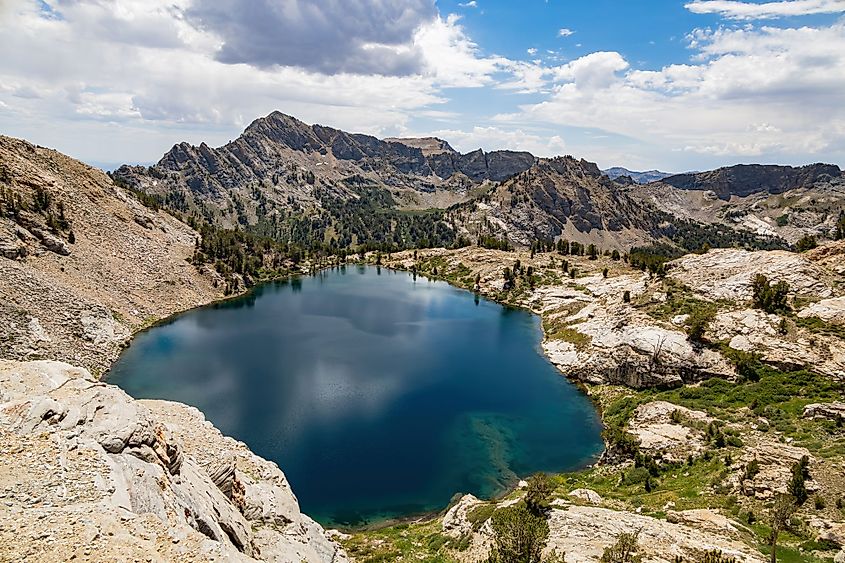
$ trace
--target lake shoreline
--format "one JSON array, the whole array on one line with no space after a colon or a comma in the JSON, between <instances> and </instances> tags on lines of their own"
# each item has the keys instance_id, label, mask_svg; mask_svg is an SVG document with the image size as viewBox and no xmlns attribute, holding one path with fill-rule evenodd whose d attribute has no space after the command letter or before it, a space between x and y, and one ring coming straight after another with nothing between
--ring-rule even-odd
<instances>
[{"instance_id":1,"label":"lake shoreline","mask_svg":"<svg viewBox=\"0 0 845 563\"><path fill-rule=\"evenodd\" d=\"M242 299L264 287L281 283L288 283L296 278L318 277L325 272L346 267L358 268L370 266L382 267L389 271L408 273L409 270L376 263L372 260L329 265L314 272L294 274L262 282L237 295L228 296L222 299L218 299L198 307L174 314L143 327L132 335L131 340L153 328L165 326L172 323L182 315L193 311L214 308L237 299ZM451 506L451 502L440 509L370 521L363 524L350 526L327 524L345 532L380 529L401 523L428 521L441 515ZM541 318L537 313L525 307L516 305L470 291L478 297L482 297L487 301L511 309L519 309ZM519 482L528 475L521 475L496 495L490 496L489 501L506 497L518 489ZM566 379L577 388L578 392L586 396L600 419L601 413L596 402L586 393L583 384L568 378ZM536 352L540 354L544 360L552 365L541 344L547 337L541 321L540 326L542 336L538 347L534 346ZM444 281L450 286L459 290L470 290L440 277L417 274L429 281ZM603 451L592 456L590 461L573 470L585 469L599 462L604 453ZM101 378L107 382L112 374L111 369ZM561 371L555 368L556 373L566 376ZM452 502L460 492L456 492ZM126 347L132 346L131 341Z\"/></svg>"}]
</instances>

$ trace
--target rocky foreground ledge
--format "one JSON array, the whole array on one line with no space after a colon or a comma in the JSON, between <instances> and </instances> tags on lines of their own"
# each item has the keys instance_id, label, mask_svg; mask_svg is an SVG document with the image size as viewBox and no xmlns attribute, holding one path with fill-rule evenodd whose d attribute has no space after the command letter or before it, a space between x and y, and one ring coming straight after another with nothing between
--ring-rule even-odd
<instances>
[{"instance_id":1,"label":"rocky foreground ledge","mask_svg":"<svg viewBox=\"0 0 845 563\"><path fill-rule=\"evenodd\" d=\"M88 371L64 363L44 361L26 362L0 361L0 561L208 561L343 562L348 558L318 524L300 512L298 502L279 467L253 454L244 444L221 434L198 410L178 403L134 400L117 387L96 380Z\"/></svg>"}]
</instances>

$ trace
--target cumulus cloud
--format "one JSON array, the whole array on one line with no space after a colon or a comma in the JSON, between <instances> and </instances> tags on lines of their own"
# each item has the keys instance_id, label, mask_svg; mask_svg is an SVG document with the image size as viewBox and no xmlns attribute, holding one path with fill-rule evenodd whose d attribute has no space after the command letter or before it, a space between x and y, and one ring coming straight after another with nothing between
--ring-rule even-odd
<instances>
[{"instance_id":1,"label":"cumulus cloud","mask_svg":"<svg viewBox=\"0 0 845 563\"><path fill-rule=\"evenodd\" d=\"M296 21L309 23L311 33L325 32L319 42L306 38L317 52L280 59L266 27L246 28L259 11L264 10L267 21L283 47L291 41L278 17L266 14L268 3L235 6L234 0L226 0L235 18L227 27L215 19L214 7L202 0L20 0L4 6L0 22L0 52L16 54L0 58L0 130L59 148L76 156L99 161L153 161L173 143L183 140L221 144L237 135L252 119L278 109L305 120L376 135L397 134L417 117L438 121L459 117L442 109L445 88L480 88L512 75L520 63L484 54L463 29L459 17L432 12L433 0L402 2L383 0L276 2L273 9L299 9ZM256 45L252 51L240 51L246 38L237 34L249 32ZM338 24L354 36L340 39L337 31L322 28ZM366 29L353 29L355 18L368 20Z\"/></svg>"},{"instance_id":2,"label":"cumulus cloud","mask_svg":"<svg viewBox=\"0 0 845 563\"><path fill-rule=\"evenodd\" d=\"M771 159L791 162L845 157L845 21L821 27L739 27L693 30L687 38L693 57L677 64L645 71L615 51L599 51L568 61L559 53L532 49L524 61L488 54L468 34L459 16L439 13L431 0L325 0L305 1L187 0L0 0L0 52L14 54L0 58L0 130L95 161L154 161L175 141L222 143L236 136L252 119L278 109L304 120L377 135L432 133L427 127L464 150L509 148L549 155L564 151L564 130L568 152L608 162L680 169L705 166L696 160ZM487 102L465 114L447 103L454 89L476 88ZM285 36L294 21L316 33L285 51L298 29ZM232 22L221 21L223 6L231 10ZM353 29L355 19L368 20L362 29ZM647 151L661 160L640 158Z\"/></svg>"},{"instance_id":3,"label":"cumulus cloud","mask_svg":"<svg viewBox=\"0 0 845 563\"><path fill-rule=\"evenodd\" d=\"M495 126L485 127L477 126L468 130L452 129L445 129L434 131L431 135L448 140L451 145L458 150L465 153L481 148L487 151L498 150L511 150L528 151L536 156L547 157L563 154L566 148L564 140L558 135L550 135L545 132L532 132L521 129L507 129Z\"/></svg>"},{"instance_id":4,"label":"cumulus cloud","mask_svg":"<svg viewBox=\"0 0 845 563\"><path fill-rule=\"evenodd\" d=\"M619 53L593 53L558 68L553 93L541 103L523 106L522 111L497 117L500 123L556 123L560 125L599 129L643 143L659 143L665 150L743 158L775 155L786 160L822 152L842 154L845 108L841 97L845 87L845 21L828 27L787 29L771 27L699 31L691 35L699 55L697 64L670 65L655 71L627 70L628 64Z\"/></svg>"},{"instance_id":5,"label":"cumulus cloud","mask_svg":"<svg viewBox=\"0 0 845 563\"><path fill-rule=\"evenodd\" d=\"M558 32L558 37L567 37L573 35L575 32L573 30L566 28L561 28Z\"/></svg>"},{"instance_id":6,"label":"cumulus cloud","mask_svg":"<svg viewBox=\"0 0 845 563\"><path fill-rule=\"evenodd\" d=\"M223 45L215 57L222 62L233 64L243 63L261 67L277 65L298 67L330 74L343 72L372 74L405 75L418 72L422 56L413 46L413 38L418 29L438 15L433 0L308 0L197 0L185 13L187 19L220 37Z\"/></svg>"},{"instance_id":7,"label":"cumulus cloud","mask_svg":"<svg viewBox=\"0 0 845 563\"><path fill-rule=\"evenodd\" d=\"M726 18L739 20L770 19L818 14L832 14L845 12L845 0L787 0L772 2L756 3L733 0L696 0L685 5L688 10L700 14L718 14Z\"/></svg>"}]
</instances>

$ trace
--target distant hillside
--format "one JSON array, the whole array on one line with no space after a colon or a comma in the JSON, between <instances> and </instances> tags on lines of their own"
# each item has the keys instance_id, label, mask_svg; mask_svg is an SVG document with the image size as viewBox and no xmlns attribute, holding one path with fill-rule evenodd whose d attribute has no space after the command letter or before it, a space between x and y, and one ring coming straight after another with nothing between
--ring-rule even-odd
<instances>
[{"instance_id":1,"label":"distant hillside","mask_svg":"<svg viewBox=\"0 0 845 563\"><path fill-rule=\"evenodd\" d=\"M601 171L611 179L615 180L626 176L631 178L636 184L646 184L652 182L661 180L672 175L668 173L655 170L646 171L642 172L632 171L622 167L613 167Z\"/></svg>"},{"instance_id":2,"label":"distant hillside","mask_svg":"<svg viewBox=\"0 0 845 563\"><path fill-rule=\"evenodd\" d=\"M726 167L711 171L673 175L664 178L663 182L674 187L687 190L710 190L721 199L728 200L732 196L746 196L754 193L763 192L778 194L794 189L813 185L823 181L828 181L841 177L842 173L839 166L819 163L800 167L755 164Z\"/></svg>"},{"instance_id":3,"label":"distant hillside","mask_svg":"<svg viewBox=\"0 0 845 563\"><path fill-rule=\"evenodd\" d=\"M703 223L724 225L753 232L760 236L779 237L793 244L805 236L829 238L834 236L845 214L845 179L836 165L815 164L802 167L751 165L734 166L706 172L682 174L668 177L663 180L628 190L631 196L673 215Z\"/></svg>"}]
</instances>

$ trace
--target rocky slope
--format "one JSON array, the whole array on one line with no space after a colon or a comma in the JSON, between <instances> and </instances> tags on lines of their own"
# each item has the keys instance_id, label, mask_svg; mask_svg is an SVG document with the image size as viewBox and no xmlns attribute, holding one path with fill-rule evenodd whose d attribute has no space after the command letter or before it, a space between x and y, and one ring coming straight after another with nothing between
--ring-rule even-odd
<instances>
[{"instance_id":1,"label":"rocky slope","mask_svg":"<svg viewBox=\"0 0 845 563\"><path fill-rule=\"evenodd\" d=\"M451 216L466 235L506 237L515 244L527 246L537 240L556 240L557 238L620 249L654 240L662 235L649 207L634 200L621 190L620 186L604 176L595 164L570 157L559 157L552 159L542 159L529 169L502 183L476 200L456 209Z\"/></svg>"},{"instance_id":2,"label":"rocky slope","mask_svg":"<svg viewBox=\"0 0 845 563\"><path fill-rule=\"evenodd\" d=\"M688 190L709 190L721 199L727 200L734 196L743 197L754 193L763 192L777 194L798 188L810 186L823 181L830 181L841 177L842 173L838 166L827 164L815 164L799 167L751 164L726 167L711 171L675 175L664 178L662 182L679 189Z\"/></svg>"},{"instance_id":3,"label":"rocky slope","mask_svg":"<svg viewBox=\"0 0 845 563\"><path fill-rule=\"evenodd\" d=\"M642 171L644 172L632 171L622 167L613 167L601 171L612 180L616 180L625 177L629 177L635 184L647 184L653 182L659 181L667 177L672 176L672 174L656 170Z\"/></svg>"},{"instance_id":4,"label":"rocky slope","mask_svg":"<svg viewBox=\"0 0 845 563\"><path fill-rule=\"evenodd\" d=\"M57 152L7 137L0 138L0 276L0 357L10 359L61 359L101 374L118 355L121 345L140 327L179 311L202 305L222 296L212 272L201 273L186 260L192 255L197 233L168 214L149 210L115 184L103 173Z\"/></svg>"},{"instance_id":5,"label":"rocky slope","mask_svg":"<svg viewBox=\"0 0 845 563\"><path fill-rule=\"evenodd\" d=\"M274 464L255 456L242 444L223 436L195 409L176 403L136 401L116 387L98 382L88 371L62 363L45 361L24 363L0 361L0 488L4 508L0 513L0 561L273 561L289 563L347 561L344 554L319 525L300 513L298 504L282 471Z\"/></svg>"},{"instance_id":6,"label":"rocky slope","mask_svg":"<svg viewBox=\"0 0 845 563\"><path fill-rule=\"evenodd\" d=\"M804 236L833 237L838 222L845 212L845 179L837 167L832 165L813 165L800 168L752 165L739 166L708 172L672 176L645 186L637 186L627 189L632 197L680 218L686 218L704 223L715 223L753 232L763 236L777 236L794 243Z\"/></svg>"}]
</instances>

